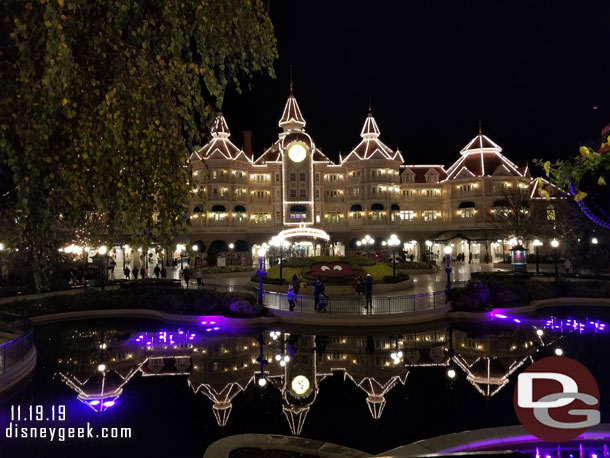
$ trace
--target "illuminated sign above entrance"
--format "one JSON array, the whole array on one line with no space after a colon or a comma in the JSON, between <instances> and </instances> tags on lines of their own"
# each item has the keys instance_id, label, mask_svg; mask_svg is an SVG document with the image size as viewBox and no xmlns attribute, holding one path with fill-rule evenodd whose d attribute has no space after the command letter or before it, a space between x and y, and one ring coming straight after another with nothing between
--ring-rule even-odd
<instances>
[{"instance_id":1,"label":"illuminated sign above entrance","mask_svg":"<svg viewBox=\"0 0 610 458\"><path fill-rule=\"evenodd\" d=\"M309 227L304 227L306 226L302 225L297 228L288 229L281 231L278 235L278 237L283 238L295 238L302 237L322 239L327 241L330 240L330 236L323 230Z\"/></svg>"}]
</instances>

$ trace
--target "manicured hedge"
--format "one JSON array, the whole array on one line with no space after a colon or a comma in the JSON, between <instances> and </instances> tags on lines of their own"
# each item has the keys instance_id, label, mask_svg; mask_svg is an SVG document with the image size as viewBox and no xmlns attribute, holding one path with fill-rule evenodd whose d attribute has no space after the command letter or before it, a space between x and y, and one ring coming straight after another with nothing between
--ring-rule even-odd
<instances>
[{"instance_id":1,"label":"manicured hedge","mask_svg":"<svg viewBox=\"0 0 610 458\"><path fill-rule=\"evenodd\" d=\"M397 269L402 269L406 270L413 269L429 269L430 267L428 263L415 261L413 262L401 262L396 264ZM392 261L389 261L389 264L392 265Z\"/></svg>"},{"instance_id":2,"label":"manicured hedge","mask_svg":"<svg viewBox=\"0 0 610 458\"><path fill-rule=\"evenodd\" d=\"M610 281L568 281L561 279L557 281L549 281L531 280L523 278L511 278L513 279L473 280L469 281L464 288L453 288L450 293L449 298L455 310L466 311L482 311L497 307L508 307L528 304L530 301L560 297L610 297Z\"/></svg>"},{"instance_id":3,"label":"manicured hedge","mask_svg":"<svg viewBox=\"0 0 610 458\"><path fill-rule=\"evenodd\" d=\"M147 286L130 286L130 287L107 291L88 291L78 294L49 296L41 299L26 301L20 301L2 305L2 311L14 313L29 317L55 313L92 310L117 309L152 309L169 313L191 315L203 315L214 314L239 317L250 317L261 316L264 312L264 308L256 303L254 296L245 294L229 293L219 293L208 290L188 290L180 288L174 288Z\"/></svg>"}]
</instances>

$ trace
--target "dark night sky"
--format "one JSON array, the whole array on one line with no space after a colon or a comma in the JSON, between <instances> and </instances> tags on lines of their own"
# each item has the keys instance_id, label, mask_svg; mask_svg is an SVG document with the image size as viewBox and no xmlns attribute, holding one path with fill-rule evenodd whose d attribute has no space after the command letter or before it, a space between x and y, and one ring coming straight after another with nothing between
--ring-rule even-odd
<instances>
[{"instance_id":1,"label":"dark night sky","mask_svg":"<svg viewBox=\"0 0 610 458\"><path fill-rule=\"evenodd\" d=\"M400 147L407 163L440 163L448 166L459 157L459 151L476 134L480 118L485 133L503 148L506 155L520 165L535 157L552 159L577 154L579 144L599 145L599 132L610 120L610 1L439 0L369 1L308 1L276 1L271 3L271 17L278 41L279 58L275 65L277 78L256 78L253 90L238 95L233 88L228 91L223 109L237 145L242 146L241 129L253 129L253 145L257 156L278 137L278 123L288 92L290 63L294 69L295 94L307 123L306 129L323 152L336 160L339 150L347 154L358 142L370 95L374 114L381 130L381 140L393 148Z\"/></svg>"}]
</instances>

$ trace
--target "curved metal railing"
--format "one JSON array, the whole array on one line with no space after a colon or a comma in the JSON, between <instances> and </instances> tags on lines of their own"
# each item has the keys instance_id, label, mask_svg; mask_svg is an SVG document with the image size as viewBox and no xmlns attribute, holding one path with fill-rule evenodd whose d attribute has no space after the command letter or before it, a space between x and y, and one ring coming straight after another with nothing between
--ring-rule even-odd
<instances>
[{"instance_id":1,"label":"curved metal railing","mask_svg":"<svg viewBox=\"0 0 610 458\"><path fill-rule=\"evenodd\" d=\"M424 310L432 310L447 305L447 290L438 291L407 295L393 296L387 296L373 295L371 302L372 308L366 309L366 299L364 295L340 296L327 297L328 303L324 310L331 313L364 314L368 313L379 314L385 314L414 312ZM289 305L286 293L263 291L263 304L267 307L279 310L289 310ZM204 283L203 287L222 292L234 292L258 295L258 288L250 286L212 284ZM294 311L303 312L315 312L315 296L298 295L295 300L295 306Z\"/></svg>"},{"instance_id":2,"label":"curved metal railing","mask_svg":"<svg viewBox=\"0 0 610 458\"><path fill-rule=\"evenodd\" d=\"M0 313L0 375L4 374L14 365L22 361L32 348L33 344L33 330L32 323L27 319L17 315L5 313Z\"/></svg>"}]
</instances>

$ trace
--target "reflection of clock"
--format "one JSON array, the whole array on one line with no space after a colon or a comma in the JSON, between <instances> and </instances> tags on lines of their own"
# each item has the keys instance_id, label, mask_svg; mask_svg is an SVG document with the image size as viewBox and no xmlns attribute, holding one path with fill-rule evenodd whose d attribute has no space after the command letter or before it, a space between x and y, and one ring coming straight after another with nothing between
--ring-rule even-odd
<instances>
[{"instance_id":1,"label":"reflection of clock","mask_svg":"<svg viewBox=\"0 0 610 458\"><path fill-rule=\"evenodd\" d=\"M289 147L288 151L288 155L290 159L294 162L299 163L303 161L306 158L307 152L303 144L299 143L295 143Z\"/></svg>"},{"instance_id":2,"label":"reflection of clock","mask_svg":"<svg viewBox=\"0 0 610 458\"><path fill-rule=\"evenodd\" d=\"M298 395L303 395L308 391L310 387L310 383L307 377L301 375L297 375L292 381L291 386L294 393Z\"/></svg>"}]
</instances>

